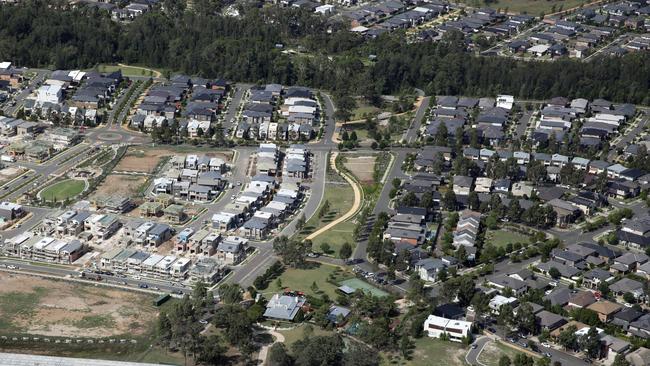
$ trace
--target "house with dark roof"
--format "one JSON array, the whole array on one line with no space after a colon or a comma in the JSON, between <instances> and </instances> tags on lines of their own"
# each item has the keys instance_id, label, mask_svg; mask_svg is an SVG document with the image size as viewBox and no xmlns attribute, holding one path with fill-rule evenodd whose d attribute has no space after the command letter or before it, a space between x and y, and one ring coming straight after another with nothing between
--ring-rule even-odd
<instances>
[{"instance_id":1,"label":"house with dark roof","mask_svg":"<svg viewBox=\"0 0 650 366\"><path fill-rule=\"evenodd\" d=\"M535 315L539 326L541 329L551 331L567 323L567 320L563 317L545 310L543 310Z\"/></svg>"}]
</instances>

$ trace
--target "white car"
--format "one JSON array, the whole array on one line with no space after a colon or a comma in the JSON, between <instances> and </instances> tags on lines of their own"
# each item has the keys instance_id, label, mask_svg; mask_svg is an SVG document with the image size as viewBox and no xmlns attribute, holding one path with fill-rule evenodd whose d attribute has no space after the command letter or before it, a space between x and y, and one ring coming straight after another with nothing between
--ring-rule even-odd
<instances>
[{"instance_id":1,"label":"white car","mask_svg":"<svg viewBox=\"0 0 650 366\"><path fill-rule=\"evenodd\" d=\"M545 343L541 343L541 347L542 346L546 348L550 348L552 346L548 343L544 342Z\"/></svg>"},{"instance_id":2,"label":"white car","mask_svg":"<svg viewBox=\"0 0 650 366\"><path fill-rule=\"evenodd\" d=\"M555 287L559 284L555 281L551 281L550 283L549 281L549 285L553 287Z\"/></svg>"}]
</instances>

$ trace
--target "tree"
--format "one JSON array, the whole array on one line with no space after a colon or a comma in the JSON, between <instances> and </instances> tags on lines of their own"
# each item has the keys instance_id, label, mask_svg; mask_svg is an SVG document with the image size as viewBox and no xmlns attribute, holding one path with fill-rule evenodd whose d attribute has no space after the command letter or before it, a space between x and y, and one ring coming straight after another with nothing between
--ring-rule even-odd
<instances>
[{"instance_id":1,"label":"tree","mask_svg":"<svg viewBox=\"0 0 650 366\"><path fill-rule=\"evenodd\" d=\"M334 335L332 336L314 336L296 341L292 347L296 365L338 365L342 363L343 357L343 349L344 345L340 335Z\"/></svg>"},{"instance_id":2,"label":"tree","mask_svg":"<svg viewBox=\"0 0 650 366\"><path fill-rule=\"evenodd\" d=\"M511 361L509 357L506 355L502 355L499 360L499 366L509 366L511 365Z\"/></svg>"},{"instance_id":3,"label":"tree","mask_svg":"<svg viewBox=\"0 0 650 366\"><path fill-rule=\"evenodd\" d=\"M196 354L196 365L217 365L225 363L226 359L225 355L226 351L225 346L221 343L221 339L214 335L207 337L200 337L199 340L198 352Z\"/></svg>"},{"instance_id":4,"label":"tree","mask_svg":"<svg viewBox=\"0 0 650 366\"><path fill-rule=\"evenodd\" d=\"M303 229L306 222L306 220L303 212L298 218L295 225L297 230L300 231Z\"/></svg>"},{"instance_id":5,"label":"tree","mask_svg":"<svg viewBox=\"0 0 650 366\"><path fill-rule=\"evenodd\" d=\"M443 200L443 207L447 210L448 210L452 211L456 209L456 196L452 189L449 189L445 194Z\"/></svg>"},{"instance_id":6,"label":"tree","mask_svg":"<svg viewBox=\"0 0 650 366\"><path fill-rule=\"evenodd\" d=\"M224 284L219 287L219 294L221 301L227 304L233 304L238 303L242 301L242 292L241 287L237 284Z\"/></svg>"},{"instance_id":7,"label":"tree","mask_svg":"<svg viewBox=\"0 0 650 366\"><path fill-rule=\"evenodd\" d=\"M300 267L304 265L307 252L311 247L311 242L306 240L292 240L283 235L273 240L273 248L276 253L281 256L284 263L293 267Z\"/></svg>"},{"instance_id":8,"label":"tree","mask_svg":"<svg viewBox=\"0 0 650 366\"><path fill-rule=\"evenodd\" d=\"M591 327L587 333L587 334L582 337L580 342L581 348L585 350L587 357L591 359L595 359L599 357L600 353L600 337L596 327Z\"/></svg>"},{"instance_id":9,"label":"tree","mask_svg":"<svg viewBox=\"0 0 650 366\"><path fill-rule=\"evenodd\" d=\"M454 257L460 262L458 263L464 264L467 260L467 253L464 245L460 245L458 249L456 251L454 255Z\"/></svg>"},{"instance_id":10,"label":"tree","mask_svg":"<svg viewBox=\"0 0 650 366\"><path fill-rule=\"evenodd\" d=\"M349 366L378 366L380 362L380 358L377 351L368 347L358 344L352 344L349 348L345 354L344 359L344 365Z\"/></svg>"},{"instance_id":11,"label":"tree","mask_svg":"<svg viewBox=\"0 0 650 366\"><path fill-rule=\"evenodd\" d=\"M615 358L613 363L612 366L630 366L630 363L626 360L624 355L620 354L618 354Z\"/></svg>"},{"instance_id":12,"label":"tree","mask_svg":"<svg viewBox=\"0 0 650 366\"><path fill-rule=\"evenodd\" d=\"M630 292L626 292L623 297L624 301L630 304L633 304L637 302L636 297Z\"/></svg>"},{"instance_id":13,"label":"tree","mask_svg":"<svg viewBox=\"0 0 650 366\"><path fill-rule=\"evenodd\" d=\"M347 242L345 242L341 247L339 251L339 256L341 259L345 259L349 258L352 254L352 246Z\"/></svg>"},{"instance_id":14,"label":"tree","mask_svg":"<svg viewBox=\"0 0 650 366\"><path fill-rule=\"evenodd\" d=\"M285 346L283 343L274 343L271 347L269 351L269 366L289 366L293 365L293 360L290 355L289 355Z\"/></svg>"},{"instance_id":15,"label":"tree","mask_svg":"<svg viewBox=\"0 0 650 366\"><path fill-rule=\"evenodd\" d=\"M323 242L322 244L321 242L320 249L324 252L322 253L328 254L331 250L331 248L329 244L325 242Z\"/></svg>"},{"instance_id":16,"label":"tree","mask_svg":"<svg viewBox=\"0 0 650 366\"><path fill-rule=\"evenodd\" d=\"M563 346L565 350L575 350L578 344L577 337L575 333L578 329L572 325L560 332L558 339L559 344Z\"/></svg>"},{"instance_id":17,"label":"tree","mask_svg":"<svg viewBox=\"0 0 650 366\"><path fill-rule=\"evenodd\" d=\"M554 279L559 279L561 276L561 274L559 270L555 267L551 267L548 272L549 275Z\"/></svg>"},{"instance_id":18,"label":"tree","mask_svg":"<svg viewBox=\"0 0 650 366\"><path fill-rule=\"evenodd\" d=\"M474 191L473 191L469 193L468 198L468 205L471 210L478 210L480 205L479 196L478 198L478 193Z\"/></svg>"},{"instance_id":19,"label":"tree","mask_svg":"<svg viewBox=\"0 0 650 366\"><path fill-rule=\"evenodd\" d=\"M521 305L518 310L515 318L515 322L520 330L524 331L531 334L535 334L537 329L536 318L530 303L526 302Z\"/></svg>"}]
</instances>

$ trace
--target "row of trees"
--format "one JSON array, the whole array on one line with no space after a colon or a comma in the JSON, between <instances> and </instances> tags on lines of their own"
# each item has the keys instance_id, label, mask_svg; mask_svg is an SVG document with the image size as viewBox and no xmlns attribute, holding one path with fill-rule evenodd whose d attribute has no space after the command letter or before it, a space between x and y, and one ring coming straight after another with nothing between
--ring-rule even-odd
<instances>
[{"instance_id":1,"label":"row of trees","mask_svg":"<svg viewBox=\"0 0 650 366\"><path fill-rule=\"evenodd\" d=\"M297 9L241 7L239 17L220 16L217 12L222 3L204 0L206 11L184 11L183 6L172 5L166 13L152 12L139 17L129 24L119 24L112 21L107 12L84 9L63 11L45 0L29 0L14 6L0 6L0 54L20 65L60 68L89 68L99 63L118 62L144 65L208 77L222 77L236 81L275 82L290 85L303 85L336 91L344 95L362 95L373 101L380 95L419 86L429 95L441 94L488 95L505 92L527 100L558 96L594 98L603 97L616 101L650 104L650 87L645 81L650 79L650 55L644 52L587 63L571 60L540 63L497 57L475 57L467 52L463 35L457 32L448 32L441 42L408 43L401 32L387 33L371 41L348 31L346 23L332 23L305 10ZM337 57L295 57L281 52L280 44L300 45L309 54ZM369 64L363 60L370 54L376 55L376 61Z\"/></svg>"}]
</instances>

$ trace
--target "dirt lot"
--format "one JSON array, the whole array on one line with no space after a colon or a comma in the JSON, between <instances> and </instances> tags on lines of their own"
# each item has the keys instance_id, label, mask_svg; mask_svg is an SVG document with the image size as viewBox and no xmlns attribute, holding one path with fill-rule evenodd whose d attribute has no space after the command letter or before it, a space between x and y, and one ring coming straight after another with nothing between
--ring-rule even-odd
<instances>
[{"instance_id":1,"label":"dirt lot","mask_svg":"<svg viewBox=\"0 0 650 366\"><path fill-rule=\"evenodd\" d=\"M106 337L124 334L141 335L148 332L157 315L157 310L151 303L153 297L124 291L44 279L34 277L0 273L0 331L4 333L27 333L48 336L63 336Z\"/></svg>"},{"instance_id":2,"label":"dirt lot","mask_svg":"<svg viewBox=\"0 0 650 366\"><path fill-rule=\"evenodd\" d=\"M116 167L114 171L125 171L151 173L163 157L181 154L189 154L194 153L198 155L205 155L211 157L219 157L229 162L232 154L229 152L205 152L197 150L192 151L188 150L159 149L159 148L150 149L134 148L130 148Z\"/></svg>"},{"instance_id":3,"label":"dirt lot","mask_svg":"<svg viewBox=\"0 0 650 366\"><path fill-rule=\"evenodd\" d=\"M145 176L137 176L114 174L109 174L97 189L93 196L102 197L113 195L118 195L128 197L132 197L136 194L138 189L147 179Z\"/></svg>"},{"instance_id":4,"label":"dirt lot","mask_svg":"<svg viewBox=\"0 0 650 366\"><path fill-rule=\"evenodd\" d=\"M369 182L372 183L373 181L373 175L376 158L375 156L347 156L347 160L343 165L351 172L363 183Z\"/></svg>"},{"instance_id":5,"label":"dirt lot","mask_svg":"<svg viewBox=\"0 0 650 366\"><path fill-rule=\"evenodd\" d=\"M0 184L2 184L9 181L24 172L24 169L17 167L7 167L3 169L0 169Z\"/></svg>"}]
</instances>

